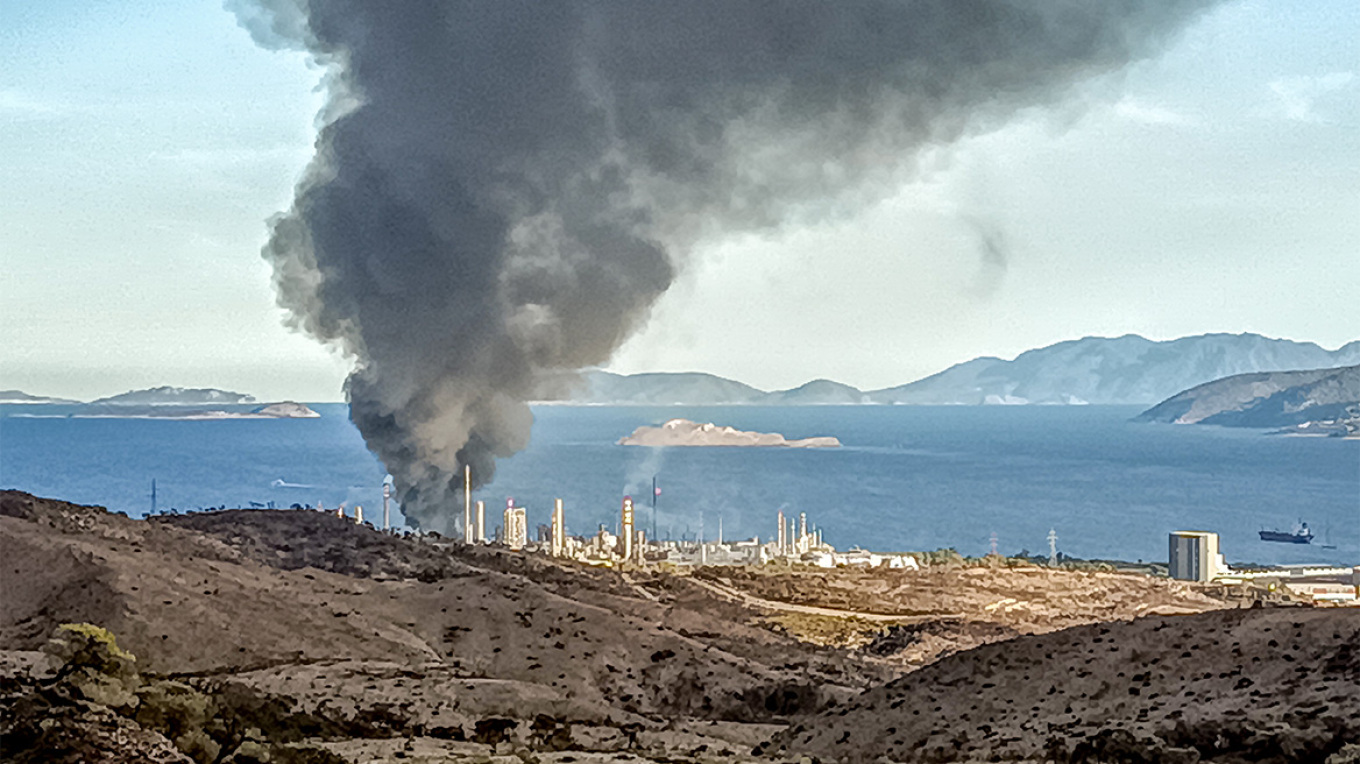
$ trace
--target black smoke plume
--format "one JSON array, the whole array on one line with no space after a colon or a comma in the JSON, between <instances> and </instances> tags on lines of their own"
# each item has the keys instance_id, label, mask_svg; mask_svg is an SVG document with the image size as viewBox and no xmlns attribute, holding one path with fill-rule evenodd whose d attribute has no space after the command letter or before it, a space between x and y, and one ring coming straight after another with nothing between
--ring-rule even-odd
<instances>
[{"instance_id":1,"label":"black smoke plume","mask_svg":"<svg viewBox=\"0 0 1360 764\"><path fill-rule=\"evenodd\" d=\"M837 0L475 0L228 0L227 5L262 45L305 49L329 68L329 101L311 165L288 212L274 220L264 256L273 264L278 297L296 327L347 352L356 362L347 386L353 421L395 478L405 515L423 526L447 531L459 515L462 464L471 464L478 484L491 479L496 461L525 447L533 418L526 404L539 379L602 363L642 323L695 242L862 204L889 191L921 149L999 125L1019 109L1060 99L1072 84L1150 54L1208 3L1204 0Z\"/></svg>"}]
</instances>

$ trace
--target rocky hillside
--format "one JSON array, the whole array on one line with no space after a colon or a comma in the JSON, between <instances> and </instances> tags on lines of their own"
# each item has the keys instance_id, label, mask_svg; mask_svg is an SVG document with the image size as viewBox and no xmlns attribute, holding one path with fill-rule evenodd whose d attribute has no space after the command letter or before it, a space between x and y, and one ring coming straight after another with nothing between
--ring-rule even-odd
<instances>
[{"instance_id":1,"label":"rocky hillside","mask_svg":"<svg viewBox=\"0 0 1360 764\"><path fill-rule=\"evenodd\" d=\"M1025 637L954 655L858 697L850 704L797 724L777 737L772 750L810 752L826 760L917 762L972 761L1131 762L1354 762L1360 747L1339 754L1345 745L1360 741L1360 616L1343 610L1249 609L1084 626L1044 635Z\"/></svg>"},{"instance_id":2,"label":"rocky hillside","mask_svg":"<svg viewBox=\"0 0 1360 764\"><path fill-rule=\"evenodd\" d=\"M885 753L895 760L978 760L991 752L1057 751L1077 762L1084 741L1118 728L1140 733L1144 721L1173 748L1200 747L1203 761L1240 761L1239 717L1257 723L1242 697L1258 699L1271 715L1258 722L1308 761L1323 761L1354 728L1356 618L1351 612L1266 609L1121 621L1026 637L1041 620L1071 625L1148 613L1211 611L1234 604L1209 590L1154 579L1005 567L930 566L924 571L704 571L594 569L538 556L383 533L324 512L235 510L134 520L102 510L0 491L0 553L6 580L0 632L0 760L22 762L131 761L337 764L405 759L424 762L569 761L710 762L823 760L866 761ZM68 623L94 624L64 634L87 641L54 651L50 641ZM1202 745L1216 729L1228 737L1222 759ZM1049 709L1061 691L1073 710ZM1042 725L1020 711L1045 712Z\"/></svg>"},{"instance_id":3,"label":"rocky hillside","mask_svg":"<svg viewBox=\"0 0 1360 764\"><path fill-rule=\"evenodd\" d=\"M1345 368L1247 374L1234 376L1200 385L1175 395L1141 414L1138 419L1142 421L1185 424L1194 423L1267 428L1291 427L1310 423L1339 422L1360 419L1360 365Z\"/></svg>"},{"instance_id":4,"label":"rocky hillside","mask_svg":"<svg viewBox=\"0 0 1360 764\"><path fill-rule=\"evenodd\" d=\"M620 575L486 548L471 551L383 533L324 512L238 510L135 521L107 511L0 491L0 559L5 560L5 607L0 610L0 651L12 662L42 647L60 624L88 622L110 630L137 658L140 671L184 679L208 694L247 692L288 712L274 721L284 730L308 720L314 730L349 730L364 740L398 738L427 735L431 745L474 740L481 728L501 730L463 752L483 755L502 738L513 747L529 746L535 722L568 731L566 745L607 751L636 746L638 735L679 762L677 750L746 751L784 720L818 710L896 672L866 659L826 651L747 619L741 609L678 581L634 582ZM706 731L713 725L739 725L732 734ZM346 734L330 735L342 749Z\"/></svg>"}]
</instances>

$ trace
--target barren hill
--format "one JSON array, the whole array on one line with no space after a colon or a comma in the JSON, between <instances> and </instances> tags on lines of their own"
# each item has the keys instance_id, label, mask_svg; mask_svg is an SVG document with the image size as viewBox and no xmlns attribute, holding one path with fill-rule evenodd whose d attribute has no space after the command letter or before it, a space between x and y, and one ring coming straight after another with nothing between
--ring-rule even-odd
<instances>
[{"instance_id":1,"label":"barren hill","mask_svg":"<svg viewBox=\"0 0 1360 764\"><path fill-rule=\"evenodd\" d=\"M806 752L843 761L871 761L883 757L896 762L979 761L1138 762L1325 762L1346 744L1360 741L1360 615L1353 611L1271 608L1225 611L1182 617L1149 617L1136 621L1084 626L1039 636L1025 637L955 655L867 693L846 706L802 722L778 736L774 749Z\"/></svg>"},{"instance_id":2,"label":"barren hill","mask_svg":"<svg viewBox=\"0 0 1360 764\"><path fill-rule=\"evenodd\" d=\"M236 510L132 520L105 510L0 491L0 559L5 582L0 634L0 738L36 747L42 735L81 740L85 752L62 759L43 747L4 752L6 761L137 761L147 750L174 750L159 734L161 715L118 716L105 708L55 699L36 651L62 622L88 622L107 628L136 656L139 670L208 705L222 743L221 757L251 741L273 746L275 762L482 761L497 751L544 761L748 761L755 757L797 760L806 752L858 762L878 755L947 761L985 752L1032 753L1059 739L1075 746L1102 731L1089 723L1104 713L1114 724L1171 736L1178 709L1189 724L1247 712L1252 698L1351 734L1334 712L1354 700L1337 678L1354 683L1355 612L1265 609L1113 622L1035 636L1015 636L1153 612L1195 612L1235 605L1213 591L1147 577L1088 572L933 565L922 571L815 571L794 569L600 570L509 551L389 534L319 511ZM1324 753L1335 742L1290 715L1286 723L1308 731L1299 750ZM1051 710L1043 677L1059 677L1074 712ZM985 709L989 726L1021 741L1001 746L971 725ZM1188 700L1139 706L1178 694L1179 681L1206 703L1191 717ZM1136 673L1142 700L1106 703ZM940 728L979 744L939 748ZM1305 665L1316 691L1286 680ZM1274 645L1250 635L1291 627ZM1251 678L1251 688L1195 676ZM1035 721L1002 711L1034 707Z\"/></svg>"}]
</instances>

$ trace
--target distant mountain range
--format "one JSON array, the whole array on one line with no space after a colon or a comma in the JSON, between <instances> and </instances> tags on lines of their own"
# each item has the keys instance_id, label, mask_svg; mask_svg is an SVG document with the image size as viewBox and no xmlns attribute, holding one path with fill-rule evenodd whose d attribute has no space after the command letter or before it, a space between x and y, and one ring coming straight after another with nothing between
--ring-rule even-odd
<instances>
[{"instance_id":1,"label":"distant mountain range","mask_svg":"<svg viewBox=\"0 0 1360 764\"><path fill-rule=\"evenodd\" d=\"M1195 423L1229 426L1288 428L1295 432L1341 435L1360 433L1360 365L1345 368L1242 374L1203 384L1173 396L1141 414L1138 419L1142 421L1184 424Z\"/></svg>"},{"instance_id":2,"label":"distant mountain range","mask_svg":"<svg viewBox=\"0 0 1360 764\"><path fill-rule=\"evenodd\" d=\"M788 390L768 391L707 373L652 373L623 375L600 371L545 379L536 398L540 401L579 405L808 405L863 404L970 405L1005 404L1153 404L1208 382L1240 374L1360 366L1360 339L1331 352L1313 344L1267 338L1254 334L1206 334L1158 342L1134 335L1113 338L1087 337L1028 351L1011 360L988 357L972 359L910 384L868 391L822 378ZM208 406L255 403L253 396L221 390L163 387L125 393L92 402L101 405L153 405ZM42 398L14 390L0 392L0 403L73 402Z\"/></svg>"},{"instance_id":3,"label":"distant mountain range","mask_svg":"<svg viewBox=\"0 0 1360 764\"><path fill-rule=\"evenodd\" d=\"M1188 389L1221 378L1244 373L1337 367L1360 364L1360 339L1331 352L1315 344L1272 339L1253 334L1209 334L1157 342L1134 335L1111 338L1088 337L1028 351L1009 361L990 357L976 358L910 384L866 391L822 378L788 390L767 392L736 381L705 373L657 373L626 375L590 371L574 386L555 385L555 393L541 396L547 401L588 405L714 405L737 404L790 405L863 404L972 405L1003 404L1153 404Z\"/></svg>"}]
</instances>

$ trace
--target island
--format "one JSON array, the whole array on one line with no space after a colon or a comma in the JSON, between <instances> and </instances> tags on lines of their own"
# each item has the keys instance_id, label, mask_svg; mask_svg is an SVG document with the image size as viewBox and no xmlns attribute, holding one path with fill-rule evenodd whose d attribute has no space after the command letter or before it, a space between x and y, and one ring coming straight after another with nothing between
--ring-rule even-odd
<instances>
[{"instance_id":1,"label":"island","mask_svg":"<svg viewBox=\"0 0 1360 764\"><path fill-rule=\"evenodd\" d=\"M284 401L257 407L246 411L233 410L173 409L164 406L156 407L127 407L126 412L112 409L102 409L97 412L83 415L90 418L143 418L189 420L289 419L310 418L319 418L320 414L304 404L291 401Z\"/></svg>"},{"instance_id":2,"label":"island","mask_svg":"<svg viewBox=\"0 0 1360 764\"><path fill-rule=\"evenodd\" d=\"M0 405L25 405L30 404L34 405L53 404L73 404L79 402L74 400L44 396L32 395L16 389L0 390Z\"/></svg>"},{"instance_id":3,"label":"island","mask_svg":"<svg viewBox=\"0 0 1360 764\"><path fill-rule=\"evenodd\" d=\"M190 406L213 405L237 405L254 403L256 399L252 395L211 388L184 388L169 386L162 386L153 388L131 391L91 401L92 405L149 406Z\"/></svg>"},{"instance_id":4,"label":"island","mask_svg":"<svg viewBox=\"0 0 1360 764\"><path fill-rule=\"evenodd\" d=\"M1360 365L1336 369L1321 369L1256 373L1232 376L1192 388L1176 395L1139 415L1137 421L1182 424L1205 424L1242 427L1277 428L1285 434L1355 437L1360 434Z\"/></svg>"},{"instance_id":5,"label":"island","mask_svg":"<svg viewBox=\"0 0 1360 764\"><path fill-rule=\"evenodd\" d=\"M832 448L842 446L836 437L825 436L788 440L781 434L738 430L729 426L721 426L711 423L697 423L687 419L677 418L670 420L659 426L640 426L630 435L620 439L617 444L628 446L663 447L679 446L684 447L777 447L800 448Z\"/></svg>"}]
</instances>

